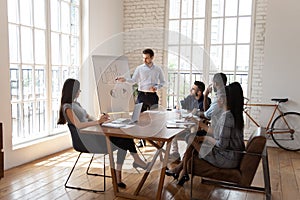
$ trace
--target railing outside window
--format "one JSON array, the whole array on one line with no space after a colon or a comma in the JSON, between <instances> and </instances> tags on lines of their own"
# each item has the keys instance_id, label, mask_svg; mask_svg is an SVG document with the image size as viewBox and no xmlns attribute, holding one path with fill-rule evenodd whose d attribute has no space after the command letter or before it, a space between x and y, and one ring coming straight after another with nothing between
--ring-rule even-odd
<instances>
[{"instance_id":1,"label":"railing outside window","mask_svg":"<svg viewBox=\"0 0 300 200\"><path fill-rule=\"evenodd\" d=\"M195 80L201 80L202 75L204 74L193 72L195 73L183 72L179 73L175 72L171 73L170 71L168 74L168 85L167 108L175 108L178 104L178 100L180 101L181 100L190 93L191 86L192 86ZM229 83L236 81L238 81L242 86L244 91L248 90L247 89L248 83L248 74L242 74L244 73L238 74L230 74L226 73ZM176 80L177 80L180 79L182 84L181 83L178 87ZM179 88L179 95L177 95L176 90L177 92L177 88ZM214 74L210 74L211 77Z\"/></svg>"}]
</instances>

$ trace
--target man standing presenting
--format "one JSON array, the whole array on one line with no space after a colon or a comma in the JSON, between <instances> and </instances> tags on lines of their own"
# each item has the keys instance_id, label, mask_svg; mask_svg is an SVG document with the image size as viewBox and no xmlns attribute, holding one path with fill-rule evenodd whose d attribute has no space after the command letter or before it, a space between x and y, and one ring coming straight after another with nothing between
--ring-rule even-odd
<instances>
[{"instance_id":1,"label":"man standing presenting","mask_svg":"<svg viewBox=\"0 0 300 200\"><path fill-rule=\"evenodd\" d=\"M136 68L133 75L131 79L126 79L123 77L118 77L115 79L121 82L125 82L125 81L133 84L136 83L138 84L138 92L137 103L143 103L142 112L148 110L152 108L157 108L158 104L159 98L157 94L157 90L164 86L165 82L163 70L158 66L153 63L154 55L154 53L152 49L147 49L143 50L143 60L144 64L141 65ZM143 146L143 144L140 140L138 147L139 147Z\"/></svg>"}]
</instances>

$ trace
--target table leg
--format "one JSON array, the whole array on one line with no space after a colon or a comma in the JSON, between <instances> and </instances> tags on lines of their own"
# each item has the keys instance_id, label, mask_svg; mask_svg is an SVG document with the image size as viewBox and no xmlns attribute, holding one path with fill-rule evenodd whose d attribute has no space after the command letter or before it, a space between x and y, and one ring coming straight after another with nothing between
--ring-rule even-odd
<instances>
[{"instance_id":1,"label":"table leg","mask_svg":"<svg viewBox=\"0 0 300 200\"><path fill-rule=\"evenodd\" d=\"M163 161L163 165L161 171L159 184L157 193L156 198L158 200L162 199L161 198L162 191L165 177L165 171L167 166L169 154L171 146L172 139L171 141L170 139L167 143L166 149L165 152L164 160Z\"/></svg>"},{"instance_id":2,"label":"table leg","mask_svg":"<svg viewBox=\"0 0 300 200\"><path fill-rule=\"evenodd\" d=\"M151 140L148 140L149 143L158 149L161 149L163 146L165 142L155 142Z\"/></svg>"},{"instance_id":3,"label":"table leg","mask_svg":"<svg viewBox=\"0 0 300 200\"><path fill-rule=\"evenodd\" d=\"M119 192L117 184L116 172L115 167L113 153L111 146L110 137L108 136L106 136L107 149L108 149L110 164L112 179L113 186L114 192L114 193L117 197L117 193Z\"/></svg>"},{"instance_id":4,"label":"table leg","mask_svg":"<svg viewBox=\"0 0 300 200\"><path fill-rule=\"evenodd\" d=\"M165 153L165 150L161 148L163 147L165 142L156 142L149 140L149 141L151 144L152 145L158 149L162 149L163 153ZM160 154L160 161L163 161L163 156L164 155Z\"/></svg>"},{"instance_id":5,"label":"table leg","mask_svg":"<svg viewBox=\"0 0 300 200\"><path fill-rule=\"evenodd\" d=\"M162 149L158 149L155 154L146 171L139 184L135 192L134 191L134 195L138 195L138 193L139 193L147 178L157 158L161 153L162 151Z\"/></svg>"}]
</instances>

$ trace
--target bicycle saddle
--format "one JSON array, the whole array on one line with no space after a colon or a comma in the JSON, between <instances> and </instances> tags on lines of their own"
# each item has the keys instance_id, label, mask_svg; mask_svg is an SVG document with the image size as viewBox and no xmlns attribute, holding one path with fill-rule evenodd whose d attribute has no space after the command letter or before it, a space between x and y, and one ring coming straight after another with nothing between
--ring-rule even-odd
<instances>
[{"instance_id":1,"label":"bicycle saddle","mask_svg":"<svg viewBox=\"0 0 300 200\"><path fill-rule=\"evenodd\" d=\"M288 101L288 98L272 98L271 101L273 101L281 103L283 102L283 103Z\"/></svg>"}]
</instances>

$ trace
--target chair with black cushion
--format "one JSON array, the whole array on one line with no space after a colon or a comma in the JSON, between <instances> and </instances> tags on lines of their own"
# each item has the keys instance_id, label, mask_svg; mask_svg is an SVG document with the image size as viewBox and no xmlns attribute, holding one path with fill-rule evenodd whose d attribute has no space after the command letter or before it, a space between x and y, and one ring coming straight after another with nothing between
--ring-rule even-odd
<instances>
[{"instance_id":1,"label":"chair with black cushion","mask_svg":"<svg viewBox=\"0 0 300 200\"><path fill-rule=\"evenodd\" d=\"M79 152L79 154L75 163L65 183L65 188L75 189L88 191L97 192L105 192L106 188L106 177L111 178L111 176L107 176L105 173L105 157L108 153L106 141L106 139L104 135L87 134L80 133L76 127L72 124L68 123L68 125L71 135L73 147L75 150ZM68 182L82 153L86 153L93 154L87 169L86 172L87 175L91 175L104 177L104 183L103 190L98 190L79 187L71 186L68 185ZM104 159L102 160L104 161L103 168L103 174L99 174L91 173L89 172L90 166L93 160L95 154L103 154Z\"/></svg>"},{"instance_id":2,"label":"chair with black cushion","mask_svg":"<svg viewBox=\"0 0 300 200\"><path fill-rule=\"evenodd\" d=\"M266 146L266 139L265 135L266 131L264 128L259 127L255 132L253 132L248 141L246 146L246 150L242 152L243 157L238 168L232 169L219 168L214 166L203 159L199 159L198 155L196 151L193 152L193 156L190 160L188 167L191 175L191 188L190 195L192 200L193 182L193 176L200 176L202 183L220 185L226 187L242 189L264 192L267 200L271 200L271 190L269 170L268 162L268 158ZM262 160L263 173L264 183L264 187L257 187L251 185L254 177L256 173L258 167L261 160Z\"/></svg>"}]
</instances>

